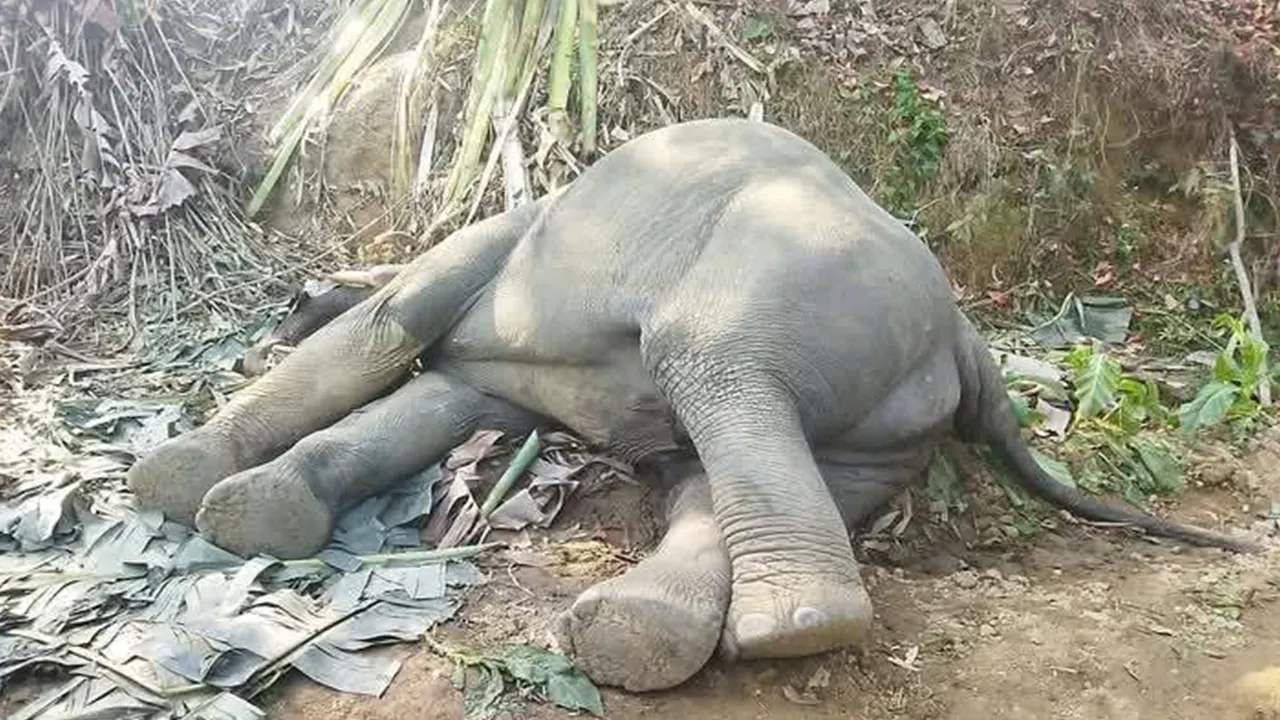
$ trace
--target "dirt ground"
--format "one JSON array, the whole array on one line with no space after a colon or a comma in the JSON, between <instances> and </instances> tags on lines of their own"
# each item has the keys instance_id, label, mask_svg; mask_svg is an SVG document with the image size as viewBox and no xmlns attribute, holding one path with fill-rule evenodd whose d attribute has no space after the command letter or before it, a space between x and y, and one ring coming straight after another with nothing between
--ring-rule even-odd
<instances>
[{"instance_id":1,"label":"dirt ground","mask_svg":"<svg viewBox=\"0 0 1280 720\"><path fill-rule=\"evenodd\" d=\"M1280 669L1280 626L1276 552L1249 557L1172 545L1063 521L1056 530L986 548L960 541L1007 508L985 498L973 480L968 482L971 509L947 528L920 513L892 552L867 555L864 576L877 608L875 632L866 647L794 661L712 664L683 687L643 696L604 690L608 718L841 718L991 720L1005 718L1152 720L1280 717ZM618 485L579 499L544 537L514 538L514 547L484 563L492 581L472 593L460 618L437 632L439 642L463 648L545 639L546 622L594 580L620 572L657 538L651 511L625 516L625 508L652 508L650 493L634 486ZM273 690L265 704L272 718L367 720L411 717L450 720L463 717L461 694L450 685L451 665L422 645L385 649L407 659L391 689L380 699L337 694L294 676ZM1272 497L1280 497L1280 432L1272 432L1241 462L1211 453L1201 462L1203 480L1162 514L1213 526L1249 527L1268 514ZM567 718L570 714L548 706L529 705L522 718Z\"/></svg>"}]
</instances>

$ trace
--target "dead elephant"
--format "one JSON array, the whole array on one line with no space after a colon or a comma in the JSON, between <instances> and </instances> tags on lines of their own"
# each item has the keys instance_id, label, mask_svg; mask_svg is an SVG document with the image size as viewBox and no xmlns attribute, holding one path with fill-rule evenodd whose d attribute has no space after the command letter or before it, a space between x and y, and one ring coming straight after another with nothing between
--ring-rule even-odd
<instances>
[{"instance_id":1,"label":"dead elephant","mask_svg":"<svg viewBox=\"0 0 1280 720\"><path fill-rule=\"evenodd\" d=\"M416 259L388 283L329 322L195 431L167 442L132 467L129 482L141 503L197 528L213 541L240 554L310 555L326 542L339 511L429 465L481 426L522 433L548 418L627 459L690 457L672 498L668 534L655 552L632 571L586 590L556 623L559 641L596 681L644 691L679 684L700 669L719 644L728 657L771 658L818 653L858 642L873 617L848 534L922 473L944 433L987 444L1031 491L1086 518L1132 524L1158 535L1244 550L1245 541L1096 503L1045 475L1023 444L999 369L969 321L959 312L940 263L919 239L868 197L822 151L788 131L761 122L723 119L684 123L646 134L609 153L564 190L462 229ZM400 384L419 357L425 370Z\"/></svg>"}]
</instances>

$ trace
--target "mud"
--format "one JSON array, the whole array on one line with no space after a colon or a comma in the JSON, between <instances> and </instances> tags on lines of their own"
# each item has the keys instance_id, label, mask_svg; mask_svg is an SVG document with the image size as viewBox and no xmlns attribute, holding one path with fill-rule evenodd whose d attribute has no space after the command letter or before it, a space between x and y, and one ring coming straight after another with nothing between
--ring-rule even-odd
<instances>
[{"instance_id":1,"label":"mud","mask_svg":"<svg viewBox=\"0 0 1280 720\"><path fill-rule=\"evenodd\" d=\"M900 537L872 552L863 543L864 575L877 608L876 628L866 647L795 661L712 664L684 686L662 693L635 695L605 689L607 718L638 718L873 718L981 720L1019 718L1115 720L1280 718L1280 643L1277 554L1245 557L1157 542L1053 517L1058 529L984 546L974 540L1009 511L988 484L969 478L969 510L945 523L931 517L917 497L912 523ZM548 620L597 578L620 572L657 541L651 494L636 486L619 485L577 501L549 534L511 538L514 547L485 561L490 583L473 591L459 620L437 631L437 641L478 649L508 642L545 642ZM450 684L451 666L426 646L387 649L407 659L389 693L378 699L339 695L294 677L278 686L266 703L271 717L356 720L412 717L462 718L461 696ZM1179 500L1160 511L1179 519L1245 528L1256 525L1280 492L1279 433L1272 432L1251 455L1225 469L1219 456ZM520 717L567 718L569 714L547 706L529 705Z\"/></svg>"}]
</instances>

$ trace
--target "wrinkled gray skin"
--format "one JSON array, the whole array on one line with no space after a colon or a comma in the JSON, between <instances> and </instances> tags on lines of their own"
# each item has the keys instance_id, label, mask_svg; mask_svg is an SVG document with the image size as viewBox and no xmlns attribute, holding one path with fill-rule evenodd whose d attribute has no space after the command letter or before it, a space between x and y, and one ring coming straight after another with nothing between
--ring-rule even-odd
<instances>
[{"instance_id":1,"label":"wrinkled gray skin","mask_svg":"<svg viewBox=\"0 0 1280 720\"><path fill-rule=\"evenodd\" d=\"M605 156L562 192L461 230L415 260L387 284L319 329L197 430L167 442L133 466L128 479L140 502L196 527L213 541L240 554L309 555L326 543L337 513L435 461L479 426L524 433L546 419L562 423L598 446L631 460L685 458L661 463L673 477L669 532L656 552L628 573L588 589L556 623L556 639L596 681L640 691L677 685L697 671L719 645L729 658L773 658L818 653L858 642L873 617L848 534L922 472L945 432L988 445L1032 491L1089 518L1132 523L1154 533L1244 550L1245 543L1094 503L1044 475L1021 442L1000 373L974 329L954 305L943 269L926 247L808 142L768 123L705 119L643 135ZM406 382L412 363L421 356L425 370Z\"/></svg>"}]
</instances>

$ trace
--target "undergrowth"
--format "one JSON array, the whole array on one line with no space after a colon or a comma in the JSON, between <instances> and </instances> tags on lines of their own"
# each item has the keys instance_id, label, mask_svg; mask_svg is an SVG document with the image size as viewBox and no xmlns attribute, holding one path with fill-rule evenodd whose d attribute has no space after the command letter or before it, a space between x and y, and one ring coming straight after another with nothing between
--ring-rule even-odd
<instances>
[{"instance_id":1,"label":"undergrowth","mask_svg":"<svg viewBox=\"0 0 1280 720\"><path fill-rule=\"evenodd\" d=\"M894 76L892 86L892 104L887 114L889 130L886 140L889 151L888 163L883 176L883 188L878 199L891 211L900 216L913 216L918 209L921 188L938 174L948 135L945 117L938 104L923 97L916 77L904 70L899 70Z\"/></svg>"},{"instance_id":2,"label":"undergrowth","mask_svg":"<svg viewBox=\"0 0 1280 720\"><path fill-rule=\"evenodd\" d=\"M1078 344L1048 366L1063 370L1062 378L1006 372L1007 390L1021 428L1043 438L1033 441L1032 453L1049 477L1094 495L1117 494L1134 507L1149 512L1153 499L1183 491L1192 449L1200 441L1224 441L1235 446L1243 445L1271 424L1274 413L1259 403L1259 386L1267 368L1268 344L1253 338L1240 318L1224 313L1215 318L1208 336L1222 338L1221 349L1211 355L1210 372L1198 374L1195 393L1183 401L1161 374L1128 372L1116 351L1094 341ZM1034 535L1039 529L1044 507L1029 495L989 453L982 453L1017 513L1007 527L1011 535ZM937 455L927 477L926 491L937 513L961 512L967 507L954 461L944 452ZM1280 377L1274 367L1270 372L1273 380Z\"/></svg>"}]
</instances>

